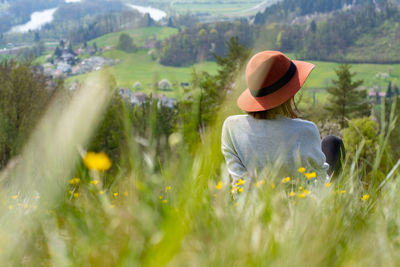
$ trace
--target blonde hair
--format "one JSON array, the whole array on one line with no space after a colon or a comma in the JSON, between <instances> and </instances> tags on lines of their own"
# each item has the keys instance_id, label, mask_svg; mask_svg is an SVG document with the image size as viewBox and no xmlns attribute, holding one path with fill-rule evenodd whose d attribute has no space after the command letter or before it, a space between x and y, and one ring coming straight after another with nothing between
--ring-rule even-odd
<instances>
[{"instance_id":1,"label":"blonde hair","mask_svg":"<svg viewBox=\"0 0 400 267\"><path fill-rule=\"evenodd\" d=\"M282 115L287 117L290 118L298 118L301 116L300 115L293 97L291 97L291 98L282 104L272 109L256 112L247 112L249 115L256 119L276 119L277 115Z\"/></svg>"}]
</instances>

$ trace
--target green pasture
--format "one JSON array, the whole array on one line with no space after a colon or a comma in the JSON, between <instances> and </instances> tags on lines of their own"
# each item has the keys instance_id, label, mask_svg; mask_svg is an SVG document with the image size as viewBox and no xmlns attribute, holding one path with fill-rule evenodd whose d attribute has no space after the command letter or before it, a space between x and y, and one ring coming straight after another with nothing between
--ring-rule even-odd
<instances>
[{"instance_id":1,"label":"green pasture","mask_svg":"<svg viewBox=\"0 0 400 267\"><path fill-rule=\"evenodd\" d=\"M125 30L120 32L116 32L104 35L98 38L92 40L88 42L88 45L93 45L94 42L99 47L104 47L108 46L113 47L118 44L119 37L121 33L125 33L130 35L134 41L135 45L140 46L144 45L146 40L156 39L158 40L162 40L169 37L174 34L178 33L178 30L174 28L164 27L144 27L140 28Z\"/></svg>"},{"instance_id":2,"label":"green pasture","mask_svg":"<svg viewBox=\"0 0 400 267\"><path fill-rule=\"evenodd\" d=\"M168 79L172 84L179 84L182 82L191 82L191 75L194 69L197 71L206 71L212 74L217 73L217 66L215 62L206 62L184 67L167 67L162 65L155 61L153 61L147 50L141 50L135 53L127 53L117 50L113 50L104 53L103 56L110 58L123 60L120 63L109 68L110 72L114 75L119 87L127 87L132 88L133 84L137 81L141 83L144 91L149 92L152 90L154 82L164 79ZM82 81L89 75L85 74L84 75L69 77L67 80L67 85L75 80ZM162 93L172 96L176 95L177 91L162 91Z\"/></svg>"}]
</instances>

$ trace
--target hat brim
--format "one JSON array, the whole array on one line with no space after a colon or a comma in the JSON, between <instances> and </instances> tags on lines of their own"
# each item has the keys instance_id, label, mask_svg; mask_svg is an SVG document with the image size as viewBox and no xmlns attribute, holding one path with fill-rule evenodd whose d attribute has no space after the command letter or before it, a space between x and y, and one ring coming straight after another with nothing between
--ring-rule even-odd
<instances>
[{"instance_id":1,"label":"hat brim","mask_svg":"<svg viewBox=\"0 0 400 267\"><path fill-rule=\"evenodd\" d=\"M275 92L271 94L261 97L254 97L248 88L240 95L237 101L237 105L244 111L249 112L255 112L268 110L276 107L282 104L288 100L298 92L305 82L307 78L315 66L313 64L306 62L293 60L293 62L296 66L297 70L292 79L284 86Z\"/></svg>"}]
</instances>

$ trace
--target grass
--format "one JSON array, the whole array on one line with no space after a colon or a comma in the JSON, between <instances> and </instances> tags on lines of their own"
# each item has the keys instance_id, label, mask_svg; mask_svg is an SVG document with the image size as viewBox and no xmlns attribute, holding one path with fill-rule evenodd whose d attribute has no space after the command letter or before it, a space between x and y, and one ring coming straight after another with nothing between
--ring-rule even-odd
<instances>
[{"instance_id":1,"label":"grass","mask_svg":"<svg viewBox=\"0 0 400 267\"><path fill-rule=\"evenodd\" d=\"M217 70L217 66L215 62L205 62L201 64L196 64L192 66L184 67L166 67L152 60L151 57L145 49L138 52L129 54L118 50L112 50L114 51L105 52L104 56L109 58L118 59L122 59L122 62L109 68L109 70L115 77L118 86L132 88L135 81L140 81L145 92L151 92L155 81L159 81L165 78L168 79L171 83L178 84L182 82L190 82L193 69L198 71L205 70L210 73L215 74ZM69 84L75 80L82 81L89 75L85 74L86 75L75 76L68 78L67 83ZM170 92L161 92L170 96L175 96L180 91L172 91Z\"/></svg>"},{"instance_id":2,"label":"grass","mask_svg":"<svg viewBox=\"0 0 400 267\"><path fill-rule=\"evenodd\" d=\"M128 139L121 162L113 162L117 167L114 173L88 170L81 163L82 148L90 138L110 96L110 83L105 72L88 82L69 104L61 105L57 102L47 113L26 147L15 168L1 174L4 183L1 189L0 256L4 264L17 265L22 262L29 265L84 266L200 266L395 266L400 263L400 219L397 212L400 207L398 192L400 188L400 177L395 168L384 176L385 183L377 180L369 187L364 187L359 178L362 171L357 168L357 155L350 155L355 163L347 162L342 175L329 184L319 186L308 182L301 173L292 177L290 183L283 183L282 177L277 176L273 167L269 166L267 175L258 177L257 183L246 182L243 192L231 197L229 179L220 150L221 125L226 116L236 112L234 101L241 88L232 93L195 151L187 150L183 142L175 143L165 163L157 162L157 144L151 140L152 134L141 138L140 145L127 120ZM378 150L383 152L385 142L383 137ZM68 182L78 174L79 182ZM161 164L161 171L154 170L156 164ZM109 180L114 181L110 186L103 186Z\"/></svg>"}]
</instances>

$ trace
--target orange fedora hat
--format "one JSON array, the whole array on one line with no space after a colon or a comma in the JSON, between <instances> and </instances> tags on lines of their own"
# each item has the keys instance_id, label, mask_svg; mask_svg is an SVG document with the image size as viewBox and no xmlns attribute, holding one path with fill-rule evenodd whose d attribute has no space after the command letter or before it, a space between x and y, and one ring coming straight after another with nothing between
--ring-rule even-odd
<instances>
[{"instance_id":1,"label":"orange fedora hat","mask_svg":"<svg viewBox=\"0 0 400 267\"><path fill-rule=\"evenodd\" d=\"M310 63L302 61L291 60L285 55L278 51L263 51L253 56L248 63L246 69L246 80L248 88L240 95L237 101L238 106L243 110L249 112L254 112L268 110L278 106L282 104L288 100L298 92L315 66Z\"/></svg>"}]
</instances>

